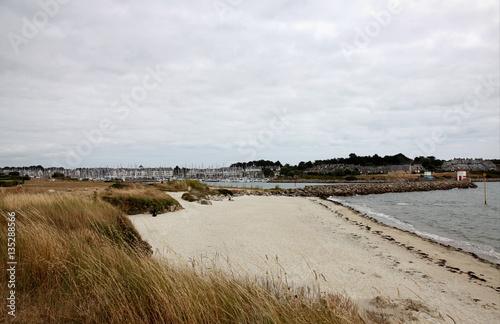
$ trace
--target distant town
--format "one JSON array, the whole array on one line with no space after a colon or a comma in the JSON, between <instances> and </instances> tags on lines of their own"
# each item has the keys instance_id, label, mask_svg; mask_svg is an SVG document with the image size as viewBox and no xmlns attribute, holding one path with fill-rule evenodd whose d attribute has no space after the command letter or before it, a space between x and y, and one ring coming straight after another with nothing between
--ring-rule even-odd
<instances>
[{"instance_id":1,"label":"distant town","mask_svg":"<svg viewBox=\"0 0 500 324\"><path fill-rule=\"evenodd\" d=\"M0 173L5 174L17 173L22 176L37 178L52 178L56 176L90 180L121 180L126 181L146 179L159 180L182 179L199 179L209 181L235 181L239 180L260 181L276 177L319 176L345 176L379 174L410 174L439 171L498 171L498 160L491 161L480 158L456 158L449 161L439 160L433 157L420 157L412 160L401 154L390 156L381 157L377 155L365 157L352 154L347 158L343 158L327 160L319 160L312 162L302 162L295 166L287 164L283 165L278 161L274 162L265 160L236 163L228 167L194 167L188 168L182 167L145 167L141 166L135 167L105 167L68 169L59 167L50 167L46 168L40 165L25 167L5 167L0 169Z\"/></svg>"}]
</instances>

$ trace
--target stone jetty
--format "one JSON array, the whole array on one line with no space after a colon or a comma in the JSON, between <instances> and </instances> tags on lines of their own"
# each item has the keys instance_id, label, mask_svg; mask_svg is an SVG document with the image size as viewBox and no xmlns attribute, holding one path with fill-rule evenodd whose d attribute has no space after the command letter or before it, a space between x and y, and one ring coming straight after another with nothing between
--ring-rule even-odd
<instances>
[{"instance_id":1,"label":"stone jetty","mask_svg":"<svg viewBox=\"0 0 500 324\"><path fill-rule=\"evenodd\" d=\"M359 195L378 194L396 192L433 191L431 190L448 190L457 188L461 189L474 188L478 188L474 183L467 181L458 181L448 180L446 181L403 181L387 183L367 183L355 184L333 185L325 185L307 186L303 188L283 189L267 190L263 191L261 190L257 191L247 190L240 192L241 194L260 195L298 196L327 198L333 196L348 196Z\"/></svg>"}]
</instances>

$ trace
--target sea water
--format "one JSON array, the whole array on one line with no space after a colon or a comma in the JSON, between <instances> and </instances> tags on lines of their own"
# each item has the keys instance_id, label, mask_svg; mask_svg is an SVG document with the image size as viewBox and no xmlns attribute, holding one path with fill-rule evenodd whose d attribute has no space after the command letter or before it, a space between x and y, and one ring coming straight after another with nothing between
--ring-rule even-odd
<instances>
[{"instance_id":1,"label":"sea water","mask_svg":"<svg viewBox=\"0 0 500 324\"><path fill-rule=\"evenodd\" d=\"M479 181L477 189L458 189L422 192L390 193L373 195L346 197L334 197L330 199L351 207L385 224L412 232L418 235L440 243L462 249L465 251L474 253L479 257L494 263L500 263L500 182L487 182L487 205L484 201L484 188L483 183Z\"/></svg>"}]
</instances>

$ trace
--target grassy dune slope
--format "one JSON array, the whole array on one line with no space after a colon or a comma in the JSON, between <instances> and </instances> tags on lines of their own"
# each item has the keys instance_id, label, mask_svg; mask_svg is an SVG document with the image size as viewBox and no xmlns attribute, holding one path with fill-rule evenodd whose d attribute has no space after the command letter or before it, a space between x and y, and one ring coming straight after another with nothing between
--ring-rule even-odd
<instances>
[{"instance_id":1,"label":"grassy dune slope","mask_svg":"<svg viewBox=\"0 0 500 324\"><path fill-rule=\"evenodd\" d=\"M176 200L162 192L153 188L146 188L148 189L140 188L138 189L134 188L130 189L126 188L124 189L113 189L104 191L99 195L101 199L121 209L125 213L131 215L135 214L148 213L152 211L152 209L156 209L158 213L162 213L175 210L181 208L180 204Z\"/></svg>"},{"instance_id":2,"label":"grassy dune slope","mask_svg":"<svg viewBox=\"0 0 500 324\"><path fill-rule=\"evenodd\" d=\"M13 318L7 314L6 306L0 313L0 322L27 323L362 323L357 311L348 300L337 296L325 296L307 297L290 292L284 284L274 283L266 288L250 280L236 279L216 271L200 275L187 267L169 264L150 257L144 243L122 211L97 197L75 193L21 193L13 191L0 192L0 252L2 264L7 265L7 213L16 212L16 255L17 265L16 282L17 316ZM0 280L0 298L5 301L7 297L7 277L4 272Z\"/></svg>"}]
</instances>

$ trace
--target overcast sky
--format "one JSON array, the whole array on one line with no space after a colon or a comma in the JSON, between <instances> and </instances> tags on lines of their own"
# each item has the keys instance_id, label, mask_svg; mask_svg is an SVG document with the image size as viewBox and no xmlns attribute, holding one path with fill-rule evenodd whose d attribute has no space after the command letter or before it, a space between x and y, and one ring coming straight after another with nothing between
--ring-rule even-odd
<instances>
[{"instance_id":1,"label":"overcast sky","mask_svg":"<svg viewBox=\"0 0 500 324\"><path fill-rule=\"evenodd\" d=\"M444 159L459 157L500 158L499 43L499 4L498 0L456 1L349 1L297 0L254 1L246 0L154 1L1 0L0 5L0 166L36 165L74 167L109 166L156 166L227 165L233 162L266 159L288 163L347 156L353 152L359 155L392 155L400 152L410 157L431 155Z\"/></svg>"}]
</instances>

